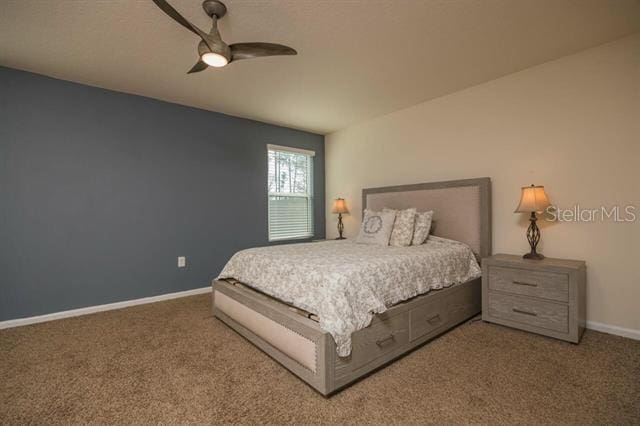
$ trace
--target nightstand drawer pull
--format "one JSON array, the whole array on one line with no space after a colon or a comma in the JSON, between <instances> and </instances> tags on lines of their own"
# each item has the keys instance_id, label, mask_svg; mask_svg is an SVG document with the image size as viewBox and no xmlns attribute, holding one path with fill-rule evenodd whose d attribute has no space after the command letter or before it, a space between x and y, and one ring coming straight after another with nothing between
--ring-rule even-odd
<instances>
[{"instance_id":1,"label":"nightstand drawer pull","mask_svg":"<svg viewBox=\"0 0 640 426\"><path fill-rule=\"evenodd\" d=\"M382 348L395 341L395 338L393 334L390 334L390 335L384 338L380 339L376 341L376 345Z\"/></svg>"},{"instance_id":2,"label":"nightstand drawer pull","mask_svg":"<svg viewBox=\"0 0 640 426\"><path fill-rule=\"evenodd\" d=\"M435 320L439 320L440 318L440 314L436 314L431 317L425 320L430 324L433 324Z\"/></svg>"},{"instance_id":3,"label":"nightstand drawer pull","mask_svg":"<svg viewBox=\"0 0 640 426\"><path fill-rule=\"evenodd\" d=\"M533 316L537 316L537 313L523 310L521 310L517 308L513 308L512 310L513 312L528 315Z\"/></svg>"},{"instance_id":4,"label":"nightstand drawer pull","mask_svg":"<svg viewBox=\"0 0 640 426\"><path fill-rule=\"evenodd\" d=\"M525 282L521 281L512 280L513 284L521 285L526 286L537 287L538 285L539 284Z\"/></svg>"}]
</instances>

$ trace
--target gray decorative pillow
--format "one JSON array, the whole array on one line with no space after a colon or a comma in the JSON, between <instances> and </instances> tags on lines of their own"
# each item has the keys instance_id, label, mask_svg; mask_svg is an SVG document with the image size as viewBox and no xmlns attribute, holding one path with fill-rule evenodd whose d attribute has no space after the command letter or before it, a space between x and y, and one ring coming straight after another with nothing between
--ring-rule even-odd
<instances>
[{"instance_id":1,"label":"gray decorative pillow","mask_svg":"<svg viewBox=\"0 0 640 426\"><path fill-rule=\"evenodd\" d=\"M426 211L428 212L417 213L416 215L414 231L412 240L411 245L418 245L423 244L426 240L428 236L431 229L433 215L433 211Z\"/></svg>"},{"instance_id":2,"label":"gray decorative pillow","mask_svg":"<svg viewBox=\"0 0 640 426\"><path fill-rule=\"evenodd\" d=\"M368 244L388 245L396 215L395 211L378 212L365 209L365 212L360 231L356 240L357 243Z\"/></svg>"},{"instance_id":3,"label":"gray decorative pillow","mask_svg":"<svg viewBox=\"0 0 640 426\"><path fill-rule=\"evenodd\" d=\"M416 208L410 208L408 209L396 211L396 216L389 244L392 246L403 247L411 245L416 217ZM383 211L394 211L389 209L383 209Z\"/></svg>"}]
</instances>

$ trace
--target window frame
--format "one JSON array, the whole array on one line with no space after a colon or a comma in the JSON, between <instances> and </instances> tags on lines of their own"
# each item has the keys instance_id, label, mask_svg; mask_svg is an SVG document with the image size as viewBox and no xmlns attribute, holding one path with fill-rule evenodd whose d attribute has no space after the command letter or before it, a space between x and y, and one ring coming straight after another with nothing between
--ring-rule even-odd
<instances>
[{"instance_id":1,"label":"window frame","mask_svg":"<svg viewBox=\"0 0 640 426\"><path fill-rule=\"evenodd\" d=\"M314 209L315 205L314 200L314 171L314 167L315 151L300 148L271 144L267 144L267 199L267 211L268 215L267 219L268 225L267 233L268 241L274 243L286 241L304 240L313 239L315 236L315 214ZM307 199L310 211L311 220L310 235L299 236L295 237L289 236L277 238L273 238L271 234L271 210L269 205L271 196L279 197L297 197ZM309 157L307 169L307 193L270 192L269 188L269 151L291 153L304 155Z\"/></svg>"}]
</instances>

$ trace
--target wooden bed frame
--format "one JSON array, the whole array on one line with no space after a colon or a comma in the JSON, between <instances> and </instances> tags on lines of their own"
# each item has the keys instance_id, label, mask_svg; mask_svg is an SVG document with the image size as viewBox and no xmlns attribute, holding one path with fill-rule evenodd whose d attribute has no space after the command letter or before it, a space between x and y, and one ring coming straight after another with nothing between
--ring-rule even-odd
<instances>
[{"instance_id":1,"label":"wooden bed frame","mask_svg":"<svg viewBox=\"0 0 640 426\"><path fill-rule=\"evenodd\" d=\"M481 311L481 279L476 279L441 290L436 290L395 305L382 314L377 314L368 327L352 334L352 355L342 358L337 355L335 342L330 334L322 330L309 314L261 293L233 280L213 280L213 314L323 395L329 395L472 317ZM434 210L433 234L439 236L464 242L470 245L479 259L491 255L491 195L489 178L472 179L367 189L362 189L363 208L380 209L386 207L398 209L416 207L419 211Z\"/></svg>"}]
</instances>

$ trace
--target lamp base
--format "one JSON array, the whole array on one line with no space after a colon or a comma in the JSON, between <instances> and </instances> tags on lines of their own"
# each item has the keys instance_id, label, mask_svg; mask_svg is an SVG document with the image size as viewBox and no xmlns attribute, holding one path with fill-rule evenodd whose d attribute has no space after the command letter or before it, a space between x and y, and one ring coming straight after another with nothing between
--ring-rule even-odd
<instances>
[{"instance_id":1,"label":"lamp base","mask_svg":"<svg viewBox=\"0 0 640 426\"><path fill-rule=\"evenodd\" d=\"M536 249L540 239L540 231L536 224L537 218L535 212L531 212L530 220L530 224L527 230L527 239L531 247L531 251L523 256L524 259L542 260L544 257L543 255L538 253Z\"/></svg>"},{"instance_id":2,"label":"lamp base","mask_svg":"<svg viewBox=\"0 0 640 426\"><path fill-rule=\"evenodd\" d=\"M545 258L545 256L536 252L531 252L526 254L525 253L522 257L525 259L528 259L541 260Z\"/></svg>"},{"instance_id":3,"label":"lamp base","mask_svg":"<svg viewBox=\"0 0 640 426\"><path fill-rule=\"evenodd\" d=\"M335 239L338 240L345 239L343 236L344 224L343 226L342 218L342 214L338 214L338 224L337 224L339 236Z\"/></svg>"},{"instance_id":4,"label":"lamp base","mask_svg":"<svg viewBox=\"0 0 640 426\"><path fill-rule=\"evenodd\" d=\"M335 240L343 240L347 238L340 236L338 237L336 237Z\"/></svg>"}]
</instances>

